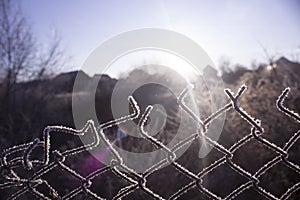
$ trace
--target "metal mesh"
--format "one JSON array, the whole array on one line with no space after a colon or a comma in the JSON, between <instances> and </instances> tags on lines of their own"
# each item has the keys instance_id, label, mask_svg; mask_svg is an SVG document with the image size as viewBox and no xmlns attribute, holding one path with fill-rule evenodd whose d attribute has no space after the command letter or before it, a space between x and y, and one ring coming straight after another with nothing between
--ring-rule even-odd
<instances>
[{"instance_id":1,"label":"metal mesh","mask_svg":"<svg viewBox=\"0 0 300 200\"><path fill-rule=\"evenodd\" d=\"M84 194L93 199L104 199L91 190L94 180L105 172L111 171L129 184L120 189L113 199L120 199L126 197L135 190L139 189L146 193L155 199L164 199L166 198L156 193L147 186L147 178L155 172L170 164L173 167L189 178L191 182L183 187L168 198L171 199L180 199L184 193L189 193L193 188L197 188L209 198L214 199L233 199L245 191L250 188L256 190L259 194L268 199L287 199L300 188L300 181L287 189L285 193L279 197L267 191L266 189L259 185L260 179L264 174L278 163L282 163L300 175L300 167L289 160L289 151L300 137L300 130L297 131L282 148L264 138L263 133L264 131L259 120L254 118L244 111L239 105L239 100L246 88L244 84L235 95L228 89L224 91L232 101L204 120L199 119L188 107L184 102L185 97L192 87L187 87L178 98L178 102L183 110L198 124L198 128L196 132L183 140L170 149L159 140L149 135L144 129L146 122L153 107L149 104L139 121L140 133L143 137L157 147L163 149L166 154L165 159L154 165L143 173L138 173L126 166L121 157L103 131L113 126L126 121L136 119L140 114L139 107L133 97L129 97L129 101L134 111L132 114L96 127L92 121L88 121L82 130L77 130L70 128L59 126L50 126L44 129L42 140L36 139L32 142L11 147L3 151L1 158L1 180L0 189L13 189L13 192L9 199L21 199L27 192L31 193L40 199L73 199L80 194ZM222 114L230 109L234 109L239 115L251 125L251 133L234 143L230 148L226 148L206 135L208 125ZM176 152L185 145L197 139L200 138L206 143L211 146L216 150L223 154L221 158L205 167L198 173L194 173L183 166L177 161ZM110 150L114 157L109 165L98 169L86 176L82 176L80 173L75 171L64 162L67 157L74 156L81 152L95 148L100 144L101 140ZM256 140L267 147L268 149L276 154L274 158L265 163L254 173L250 173L241 166L233 161L233 157L236 151L251 140ZM203 182L203 178L221 165L227 165L241 176L247 179L246 183L241 184L228 195L222 198L219 194L214 193L204 186ZM88 130L93 133L93 142L83 146L61 152L50 148L51 144L50 140L51 132L62 132L75 135L82 135ZM51 185L44 176L55 168L63 169L63 173L67 173L72 176L80 182L80 186L62 197ZM300 124L300 118L298 114L285 107L283 103L290 89L286 88L278 98L277 103L277 109ZM16 169L22 166L25 170L32 171L36 166L40 166L39 170L35 171L32 176L26 177L20 177ZM42 147L44 153L41 159L31 160L31 154L36 147ZM48 193L43 193L37 188L42 185L47 188Z\"/></svg>"}]
</instances>

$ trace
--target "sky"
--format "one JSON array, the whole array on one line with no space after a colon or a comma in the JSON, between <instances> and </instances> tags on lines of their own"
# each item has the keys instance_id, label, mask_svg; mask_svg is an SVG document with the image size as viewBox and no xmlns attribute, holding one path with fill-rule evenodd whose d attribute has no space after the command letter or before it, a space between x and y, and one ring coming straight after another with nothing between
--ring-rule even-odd
<instances>
[{"instance_id":1,"label":"sky","mask_svg":"<svg viewBox=\"0 0 300 200\"><path fill-rule=\"evenodd\" d=\"M96 0L63 0L42 1L36 0L19 0L24 12L32 26L34 32L38 41L46 44L54 29L62 39L62 45L65 50L65 54L71 57L68 61L71 69L79 69L92 51L105 41L121 33L142 28L163 28L176 31L187 36L199 44L208 54L217 66L223 61L228 60L234 64L238 63L249 67L252 61L263 62L266 58L262 47L266 48L270 55L283 55L292 59L295 55L300 54L300 0L253 0L249 1L217 0L206 1L196 0L187 0L183 1L177 0L154 0L150 1L144 0L112 1Z\"/></svg>"}]
</instances>

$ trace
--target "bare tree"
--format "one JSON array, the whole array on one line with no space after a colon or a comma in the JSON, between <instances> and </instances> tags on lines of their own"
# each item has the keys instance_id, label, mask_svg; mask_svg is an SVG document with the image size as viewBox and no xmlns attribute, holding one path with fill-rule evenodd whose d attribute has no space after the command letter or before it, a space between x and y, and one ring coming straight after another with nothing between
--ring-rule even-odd
<instances>
[{"instance_id":1,"label":"bare tree","mask_svg":"<svg viewBox=\"0 0 300 200\"><path fill-rule=\"evenodd\" d=\"M20 9L15 7L11 4L9 0L1 0L0 5L0 51L1 57L0 62L1 72L4 76L7 86L14 84L17 80L20 73L28 66L33 58L34 54L34 48L35 44L33 39L33 35L29 26Z\"/></svg>"},{"instance_id":2,"label":"bare tree","mask_svg":"<svg viewBox=\"0 0 300 200\"><path fill-rule=\"evenodd\" d=\"M218 62L219 62L218 66L221 72L222 73L231 72L232 70L231 61L229 57L225 56L222 56L220 57Z\"/></svg>"},{"instance_id":3,"label":"bare tree","mask_svg":"<svg viewBox=\"0 0 300 200\"><path fill-rule=\"evenodd\" d=\"M46 50L42 50L35 41L31 26L28 23L20 7L8 0L0 0L0 56L1 54L0 63L0 70L2 77L8 85L12 85L21 80L40 78L46 74L53 66L57 65L62 56L62 52L60 48L60 39L56 36Z\"/></svg>"},{"instance_id":4,"label":"bare tree","mask_svg":"<svg viewBox=\"0 0 300 200\"><path fill-rule=\"evenodd\" d=\"M278 52L276 53L272 53L272 55L269 51L261 42L257 41L261 48L262 48L264 55L265 60L266 58L267 66L268 70L272 70L276 68L277 64L276 63L276 58L277 60L280 54Z\"/></svg>"},{"instance_id":5,"label":"bare tree","mask_svg":"<svg viewBox=\"0 0 300 200\"><path fill-rule=\"evenodd\" d=\"M31 73L31 78L35 79L39 79L46 78L52 75L56 72L59 71L58 67L61 69L65 64L65 57L63 51L61 47L61 38L58 34L56 30L52 30L51 37L48 44L47 45L43 47L39 47L39 53L36 57L37 63L35 63L34 68L30 71Z\"/></svg>"},{"instance_id":6,"label":"bare tree","mask_svg":"<svg viewBox=\"0 0 300 200\"><path fill-rule=\"evenodd\" d=\"M36 41L32 29L19 4L14 1L6 0L0 0L0 100L2 105L0 107L0 120L5 121L6 127L14 127L14 119L18 112L15 108L17 82L35 79L40 79L46 76L50 72L52 68L59 64L62 57L62 51L60 45L61 43L59 37L54 37L54 40L49 42L49 44L46 48L39 45ZM1 116L5 117L1 120Z\"/></svg>"}]
</instances>

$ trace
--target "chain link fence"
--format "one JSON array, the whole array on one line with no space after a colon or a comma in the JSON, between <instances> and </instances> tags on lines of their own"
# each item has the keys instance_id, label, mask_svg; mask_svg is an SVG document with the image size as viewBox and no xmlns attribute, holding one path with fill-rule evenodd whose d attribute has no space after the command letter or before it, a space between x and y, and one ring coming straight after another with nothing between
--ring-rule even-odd
<instances>
[{"instance_id":1,"label":"chain link fence","mask_svg":"<svg viewBox=\"0 0 300 200\"><path fill-rule=\"evenodd\" d=\"M283 164L296 173L300 175L300 167L289 159L289 151L296 143L300 136L300 130L293 134L283 147L281 147L271 142L264 137L264 132L260 120L249 115L239 104L239 101L246 88L244 84L235 95L228 89L224 90L231 102L226 105L204 120L199 119L197 115L189 109L184 100L191 87L187 87L178 98L178 102L182 110L186 112L197 125L197 129L195 133L184 139L171 148L168 148L163 142L148 134L144 128L147 122L150 113L153 107L149 104L144 113L140 113L139 106L133 97L129 97L129 101L133 110L132 114L96 127L92 121L88 121L82 130L76 130L71 128L59 126L50 126L44 129L43 136L41 139L38 138L31 142L11 147L3 151L1 155L1 166L0 170L1 174L0 191L5 190L10 190L11 194L8 199L21 199L29 192L39 199L79 199L79 195L85 195L85 199L105 199L96 193L92 186L95 184L96 178L110 171L129 184L121 189L114 195L113 199L126 199L133 192L138 189L142 190L146 196L156 199L167 199L162 194L157 193L150 188L147 181L150 175L160 170L167 165L170 165L188 178L191 181L168 198L169 199L182 199L184 194L188 193L195 188L202 192L209 199L233 199L238 198L242 193L251 188L258 192L262 198L273 199L288 199L300 189L300 178L296 184L289 187L281 196L277 196L269 191L260 184L260 178L269 170L279 163ZM129 120L133 120L142 115L138 124L140 128L140 135L155 146L164 150L166 157L143 173L137 173L126 165L120 155L114 148L112 143L104 133L104 130ZM231 147L227 148L206 135L209 124L231 108L241 116L251 127L250 133L234 143ZM222 154L223 156L202 169L197 173L193 172L178 162L176 152L182 148L187 144L192 142L199 138L206 143ZM85 176L74 170L64 160L69 157L75 157L80 153L98 147L101 141L106 146L115 157L111 160L110 165L100 168ZM276 155L258 169L255 173L251 173L233 160L234 153L251 140L255 140L265 146ZM212 191L203 184L204 177L211 173L222 165L227 165L238 174L248 180L241 184L232 191L225 197ZM89 144L63 151L53 150L51 147L51 132L62 132L79 136L87 132L90 131L93 135L93 141ZM79 184L76 188L64 195L60 194L49 182L46 175L53 170L58 168L62 169L63 173L67 173L77 180ZM291 89L286 88L278 98L277 103L277 109L300 124L300 116L283 105L283 103L288 94ZM37 159L32 159L32 152L38 148L42 148L43 154ZM24 173L20 173L20 168L29 174Z\"/></svg>"}]
</instances>

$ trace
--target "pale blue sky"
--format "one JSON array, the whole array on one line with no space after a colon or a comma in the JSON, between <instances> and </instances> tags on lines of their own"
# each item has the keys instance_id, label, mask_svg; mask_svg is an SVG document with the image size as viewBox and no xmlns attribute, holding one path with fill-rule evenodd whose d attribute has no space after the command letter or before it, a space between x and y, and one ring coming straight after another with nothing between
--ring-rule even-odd
<instances>
[{"instance_id":1,"label":"pale blue sky","mask_svg":"<svg viewBox=\"0 0 300 200\"><path fill-rule=\"evenodd\" d=\"M38 40L43 41L51 34L51 30L56 29L62 37L67 54L72 56L72 65L78 69L92 50L93 50L104 41L120 33L140 28L165 28L180 32L191 38L204 48L217 65L221 57L225 56L230 58L233 63L240 63L249 66L252 59L263 61L264 55L259 43L263 44L272 54L277 53L288 56L299 52L300 40L300 0L253 0L249 1L215 0L208 1L190 0L181 1L145 0L111 1L87 0L63 0L44 1L34 0L21 0L21 4L25 13L33 24L33 28Z\"/></svg>"}]
</instances>

